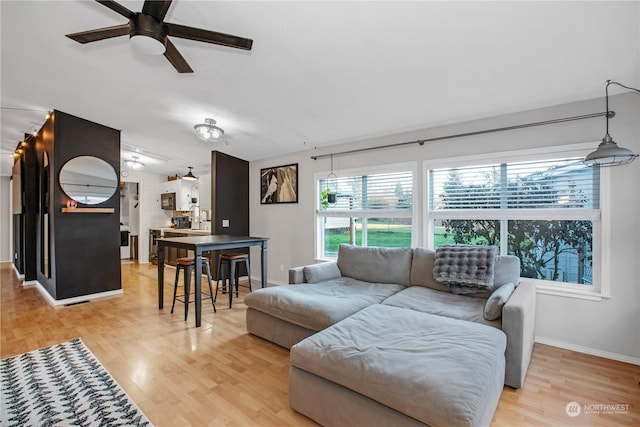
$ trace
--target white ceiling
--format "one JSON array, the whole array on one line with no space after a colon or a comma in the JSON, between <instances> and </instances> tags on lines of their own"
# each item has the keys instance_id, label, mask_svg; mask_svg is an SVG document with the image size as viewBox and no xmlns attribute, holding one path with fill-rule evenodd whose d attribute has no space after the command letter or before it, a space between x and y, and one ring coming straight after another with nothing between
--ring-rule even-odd
<instances>
[{"instance_id":1,"label":"white ceiling","mask_svg":"<svg viewBox=\"0 0 640 427\"><path fill-rule=\"evenodd\" d=\"M482 2L321 1L317 2L227 1L174 1L164 21L234 34L254 40L253 50L249 52L176 38L171 39L194 70L194 74L178 74L164 57L146 56L133 50L126 36L81 45L64 36L70 33L126 23L126 19L94 1L0 1L1 27L1 125L2 175L10 175L11 154L24 134L40 127L48 110L56 109L122 130L123 158L130 158L135 147L142 149L141 157L148 170L165 174L184 174L191 165L196 175L209 172L210 150L217 149L249 161L297 151L442 124L603 96L607 78L635 87L640 87L640 2ZM211 116L226 132L227 145L201 143L192 132L193 125ZM141 11L143 1L121 1L131 11Z\"/></svg>"}]
</instances>

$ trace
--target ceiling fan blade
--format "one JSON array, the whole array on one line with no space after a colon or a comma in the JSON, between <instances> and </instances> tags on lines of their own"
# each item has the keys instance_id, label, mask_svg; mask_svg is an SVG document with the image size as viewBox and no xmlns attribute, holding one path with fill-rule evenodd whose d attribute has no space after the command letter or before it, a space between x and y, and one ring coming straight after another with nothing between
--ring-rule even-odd
<instances>
[{"instance_id":1,"label":"ceiling fan blade","mask_svg":"<svg viewBox=\"0 0 640 427\"><path fill-rule=\"evenodd\" d=\"M151 15L159 21L162 22L164 19L173 0L156 1L152 1L148 0L144 2L142 13L144 14Z\"/></svg>"},{"instance_id":2,"label":"ceiling fan blade","mask_svg":"<svg viewBox=\"0 0 640 427\"><path fill-rule=\"evenodd\" d=\"M108 27L65 35L69 38L83 44L119 36L128 35L130 30L128 23L116 26Z\"/></svg>"},{"instance_id":3,"label":"ceiling fan blade","mask_svg":"<svg viewBox=\"0 0 640 427\"><path fill-rule=\"evenodd\" d=\"M166 50L164 55L169 61L176 69L180 73L192 73L193 71L182 55L179 52L173 43L168 39L166 41Z\"/></svg>"},{"instance_id":4,"label":"ceiling fan blade","mask_svg":"<svg viewBox=\"0 0 640 427\"><path fill-rule=\"evenodd\" d=\"M232 35L202 29L179 25L177 24L165 23L165 27L168 35L181 38L199 41L236 48L246 50L251 50L252 46L253 40Z\"/></svg>"},{"instance_id":5,"label":"ceiling fan blade","mask_svg":"<svg viewBox=\"0 0 640 427\"><path fill-rule=\"evenodd\" d=\"M95 0L98 2L112 10L128 19L134 14L134 12L114 1L108 0Z\"/></svg>"}]
</instances>

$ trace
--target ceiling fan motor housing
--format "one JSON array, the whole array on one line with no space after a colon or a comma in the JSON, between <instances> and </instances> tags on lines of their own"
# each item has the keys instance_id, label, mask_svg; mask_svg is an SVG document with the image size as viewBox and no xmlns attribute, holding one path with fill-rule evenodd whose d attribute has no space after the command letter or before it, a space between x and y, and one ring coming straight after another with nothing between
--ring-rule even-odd
<instances>
[{"instance_id":1,"label":"ceiling fan motor housing","mask_svg":"<svg viewBox=\"0 0 640 427\"><path fill-rule=\"evenodd\" d=\"M152 16L140 13L134 13L130 20L130 29L129 36L132 41L141 50L146 53L159 55L164 53L166 49L166 42L167 38L163 23L159 21ZM153 43L149 38L154 39ZM161 47L158 43L162 45Z\"/></svg>"}]
</instances>

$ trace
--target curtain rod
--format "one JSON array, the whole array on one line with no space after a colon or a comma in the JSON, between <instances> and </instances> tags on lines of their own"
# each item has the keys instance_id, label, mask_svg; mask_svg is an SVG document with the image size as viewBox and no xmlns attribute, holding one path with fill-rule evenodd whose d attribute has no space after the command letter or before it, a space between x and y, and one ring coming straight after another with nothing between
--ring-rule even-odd
<instances>
[{"instance_id":1,"label":"curtain rod","mask_svg":"<svg viewBox=\"0 0 640 427\"><path fill-rule=\"evenodd\" d=\"M463 133L436 137L412 141L384 145L344 151L340 152L311 156L311 159L315 160L335 156L340 156L354 154L363 152L398 147L414 144L424 145L425 142L430 142L455 138L471 136L518 129L560 123L593 118L605 116L611 118L615 116L615 111L607 111L597 113L554 119L545 121L522 124L510 126Z\"/></svg>"}]
</instances>

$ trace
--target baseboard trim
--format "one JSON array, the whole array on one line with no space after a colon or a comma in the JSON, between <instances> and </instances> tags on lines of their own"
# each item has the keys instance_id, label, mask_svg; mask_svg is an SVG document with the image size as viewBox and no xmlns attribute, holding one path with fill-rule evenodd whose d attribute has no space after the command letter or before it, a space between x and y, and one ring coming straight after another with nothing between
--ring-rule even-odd
<instances>
[{"instance_id":1,"label":"baseboard trim","mask_svg":"<svg viewBox=\"0 0 640 427\"><path fill-rule=\"evenodd\" d=\"M535 338L535 342L564 349L578 352L604 358L627 363L636 365L640 365L640 357L635 357L626 355L583 346L573 344L562 341L544 337L536 336Z\"/></svg>"},{"instance_id":2,"label":"baseboard trim","mask_svg":"<svg viewBox=\"0 0 640 427\"><path fill-rule=\"evenodd\" d=\"M288 283L277 281L268 281L267 283L267 287L278 286L284 285L288 285ZM261 277L257 277L253 276L251 277L252 283L261 283Z\"/></svg>"},{"instance_id":3,"label":"baseboard trim","mask_svg":"<svg viewBox=\"0 0 640 427\"><path fill-rule=\"evenodd\" d=\"M24 278L24 274L21 274L17 268L16 267L14 263L11 263L12 268L16 275L18 279L23 280Z\"/></svg>"},{"instance_id":4,"label":"baseboard trim","mask_svg":"<svg viewBox=\"0 0 640 427\"><path fill-rule=\"evenodd\" d=\"M45 298L49 304L56 308L60 308L67 305L71 305L90 301L96 299L115 296L124 294L122 289L110 291L101 292L82 296L74 297L58 300L54 299L44 287L41 283L37 281L32 281L36 283L28 283L35 285L38 290Z\"/></svg>"}]
</instances>

